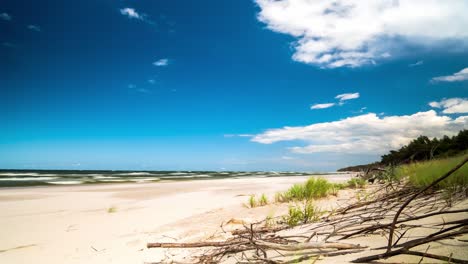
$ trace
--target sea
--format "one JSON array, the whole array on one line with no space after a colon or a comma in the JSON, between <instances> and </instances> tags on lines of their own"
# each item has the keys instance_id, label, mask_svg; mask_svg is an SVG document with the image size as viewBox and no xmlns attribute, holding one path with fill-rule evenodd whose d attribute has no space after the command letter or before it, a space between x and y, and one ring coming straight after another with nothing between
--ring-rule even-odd
<instances>
[{"instance_id":1,"label":"sea","mask_svg":"<svg viewBox=\"0 0 468 264\"><path fill-rule=\"evenodd\" d=\"M0 187L52 186L90 184L121 183L144 183L166 181L175 181L207 179L237 178L248 177L270 177L293 176L299 176L337 174L336 172L330 173L285 172L253 172L231 171L108 171L98 170L94 171L88 170L0 170Z\"/></svg>"}]
</instances>

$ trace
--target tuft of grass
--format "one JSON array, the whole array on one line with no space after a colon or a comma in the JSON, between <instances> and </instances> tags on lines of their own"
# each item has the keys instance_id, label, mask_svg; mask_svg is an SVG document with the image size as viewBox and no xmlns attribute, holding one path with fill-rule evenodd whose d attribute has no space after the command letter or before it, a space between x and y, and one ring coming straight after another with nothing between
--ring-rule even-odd
<instances>
[{"instance_id":1,"label":"tuft of grass","mask_svg":"<svg viewBox=\"0 0 468 264\"><path fill-rule=\"evenodd\" d=\"M277 194L275 197L275 201L285 202L292 201L297 201L308 200L327 197L331 192L334 184L329 183L326 179L322 178L316 178L314 177L309 179L303 184L295 184L283 194Z\"/></svg>"},{"instance_id":2,"label":"tuft of grass","mask_svg":"<svg viewBox=\"0 0 468 264\"><path fill-rule=\"evenodd\" d=\"M340 190L344 189L346 186L344 184L338 183L333 183L332 185L331 183L330 190L330 194L334 196L337 196L339 191Z\"/></svg>"},{"instance_id":3,"label":"tuft of grass","mask_svg":"<svg viewBox=\"0 0 468 264\"><path fill-rule=\"evenodd\" d=\"M108 208L107 211L109 213L116 213L117 212L117 208L113 206L112 206Z\"/></svg>"},{"instance_id":4,"label":"tuft of grass","mask_svg":"<svg viewBox=\"0 0 468 264\"><path fill-rule=\"evenodd\" d=\"M310 199L311 198L322 198L328 196L330 190L332 186L326 179L322 178L311 178L306 182L305 187L305 194L306 198Z\"/></svg>"},{"instance_id":5,"label":"tuft of grass","mask_svg":"<svg viewBox=\"0 0 468 264\"><path fill-rule=\"evenodd\" d=\"M353 178L349 180L348 181L347 183L348 187L356 189L357 188L363 188L367 183L365 179L359 178Z\"/></svg>"},{"instance_id":6,"label":"tuft of grass","mask_svg":"<svg viewBox=\"0 0 468 264\"><path fill-rule=\"evenodd\" d=\"M295 226L302 223L305 224L305 223L314 222L318 221L320 218L321 212L315 207L311 201L307 201L303 206L298 205L294 206L290 206L288 211L288 215L284 216L283 219L289 226Z\"/></svg>"},{"instance_id":7,"label":"tuft of grass","mask_svg":"<svg viewBox=\"0 0 468 264\"><path fill-rule=\"evenodd\" d=\"M278 192L276 193L275 194L275 195L274 199L276 203L280 203L287 202L287 200L284 193L282 192Z\"/></svg>"},{"instance_id":8,"label":"tuft of grass","mask_svg":"<svg viewBox=\"0 0 468 264\"><path fill-rule=\"evenodd\" d=\"M264 206L268 204L268 199L266 195L264 194L262 194L259 200L259 204L260 206Z\"/></svg>"},{"instance_id":9,"label":"tuft of grass","mask_svg":"<svg viewBox=\"0 0 468 264\"><path fill-rule=\"evenodd\" d=\"M276 225L276 222L274 218L274 212L270 212L265 219L265 226L268 227L272 227Z\"/></svg>"},{"instance_id":10,"label":"tuft of grass","mask_svg":"<svg viewBox=\"0 0 468 264\"><path fill-rule=\"evenodd\" d=\"M257 206L257 203L255 195L252 195L249 197L248 204L250 207L251 208L253 208Z\"/></svg>"}]
</instances>

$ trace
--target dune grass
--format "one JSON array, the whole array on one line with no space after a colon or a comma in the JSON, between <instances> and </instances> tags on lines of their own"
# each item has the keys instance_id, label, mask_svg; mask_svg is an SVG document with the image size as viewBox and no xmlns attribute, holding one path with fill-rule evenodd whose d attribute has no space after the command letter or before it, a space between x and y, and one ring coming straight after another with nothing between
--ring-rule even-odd
<instances>
[{"instance_id":1,"label":"dune grass","mask_svg":"<svg viewBox=\"0 0 468 264\"><path fill-rule=\"evenodd\" d=\"M348 179L347 186L354 189L361 188L366 187L364 186L368 183L367 182L365 179L361 178L353 178L349 180Z\"/></svg>"},{"instance_id":2,"label":"dune grass","mask_svg":"<svg viewBox=\"0 0 468 264\"><path fill-rule=\"evenodd\" d=\"M446 173L453 168L468 156L465 153L465 155L443 159L439 159L403 165L395 169L396 178L402 178L407 176L410 183L417 188L423 188L427 186L435 180ZM449 190L457 187L466 188L468 187L468 164L466 164L445 180L438 184L438 188Z\"/></svg>"},{"instance_id":3,"label":"dune grass","mask_svg":"<svg viewBox=\"0 0 468 264\"><path fill-rule=\"evenodd\" d=\"M331 194L333 195L337 195L338 190L343 189L345 185L341 184L334 184L323 178L318 178L314 177L309 179L303 184L295 184L291 187L285 192L276 193L275 198L275 202L283 202L309 200L315 199L324 198Z\"/></svg>"},{"instance_id":4,"label":"dune grass","mask_svg":"<svg viewBox=\"0 0 468 264\"><path fill-rule=\"evenodd\" d=\"M259 200L259 204L260 206L264 206L268 204L268 199L266 195L264 194L262 194Z\"/></svg>"},{"instance_id":5,"label":"dune grass","mask_svg":"<svg viewBox=\"0 0 468 264\"><path fill-rule=\"evenodd\" d=\"M262 194L258 199L256 195L250 195L248 201L247 205L245 205L249 208L253 208L255 207L268 205L269 202L268 197L264 194Z\"/></svg>"},{"instance_id":6,"label":"dune grass","mask_svg":"<svg viewBox=\"0 0 468 264\"><path fill-rule=\"evenodd\" d=\"M108 208L107 211L109 213L116 213L117 212L117 208L114 206L112 206Z\"/></svg>"},{"instance_id":7,"label":"dune grass","mask_svg":"<svg viewBox=\"0 0 468 264\"><path fill-rule=\"evenodd\" d=\"M290 206L288 211L288 215L284 216L283 219L289 226L295 226L299 224L303 224L311 222L315 222L319 220L322 213L319 209L315 207L311 201L307 201L303 206L300 205Z\"/></svg>"},{"instance_id":8,"label":"dune grass","mask_svg":"<svg viewBox=\"0 0 468 264\"><path fill-rule=\"evenodd\" d=\"M257 206L257 201L255 195L251 195L249 198L248 202L248 206L251 208L253 208Z\"/></svg>"}]
</instances>

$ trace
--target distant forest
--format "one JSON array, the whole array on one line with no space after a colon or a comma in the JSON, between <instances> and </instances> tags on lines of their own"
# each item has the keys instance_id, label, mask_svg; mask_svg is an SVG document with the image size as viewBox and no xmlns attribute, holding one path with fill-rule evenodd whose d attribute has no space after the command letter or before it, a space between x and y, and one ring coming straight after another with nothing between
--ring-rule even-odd
<instances>
[{"instance_id":1,"label":"distant forest","mask_svg":"<svg viewBox=\"0 0 468 264\"><path fill-rule=\"evenodd\" d=\"M352 166L340 169L337 171L361 171L373 167L381 166L396 165L418 161L422 161L437 158L444 158L460 154L468 150L468 130L462 130L454 137L445 136L440 139L434 138L432 140L425 136L420 136L398 150L392 150L387 154L383 155L380 162L362 165Z\"/></svg>"}]
</instances>

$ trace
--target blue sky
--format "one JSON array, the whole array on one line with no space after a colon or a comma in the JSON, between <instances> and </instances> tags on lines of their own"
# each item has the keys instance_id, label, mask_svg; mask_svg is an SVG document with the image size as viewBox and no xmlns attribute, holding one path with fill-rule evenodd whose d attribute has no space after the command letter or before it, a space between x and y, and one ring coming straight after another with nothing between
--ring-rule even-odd
<instances>
[{"instance_id":1,"label":"blue sky","mask_svg":"<svg viewBox=\"0 0 468 264\"><path fill-rule=\"evenodd\" d=\"M464 15L468 10L467 1L400 1L397 6L384 0L371 4L353 0L327 1L269 1L149 1L44 1L6 0L0 6L0 168L174 170L269 170L330 171L344 166L374 161L390 149L400 146L420 134L431 136L451 135L468 126L468 45L468 21Z\"/></svg>"}]
</instances>

